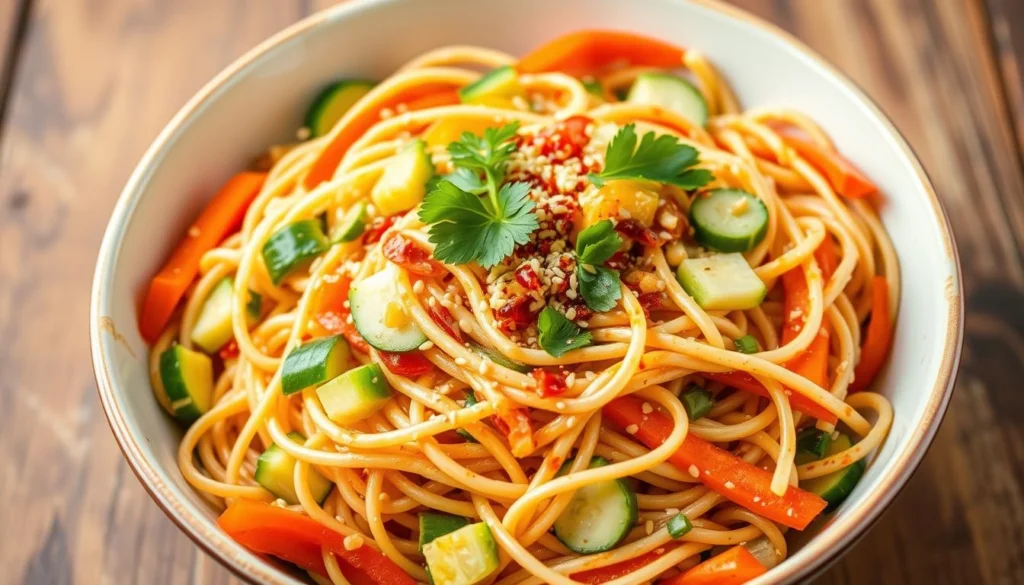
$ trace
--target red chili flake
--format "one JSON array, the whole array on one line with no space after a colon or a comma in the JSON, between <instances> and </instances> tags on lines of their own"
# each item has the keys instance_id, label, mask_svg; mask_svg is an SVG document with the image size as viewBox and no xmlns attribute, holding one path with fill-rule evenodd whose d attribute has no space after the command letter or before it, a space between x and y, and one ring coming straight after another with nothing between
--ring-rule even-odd
<instances>
[{"instance_id":1,"label":"red chili flake","mask_svg":"<svg viewBox=\"0 0 1024 585\"><path fill-rule=\"evenodd\" d=\"M658 221L658 225L661 231L668 234L668 241L672 241L679 240L684 234L688 232L688 221L686 216L675 201L671 199L666 199L663 204L663 208L659 210L656 217L660 220L662 214L673 215L678 218L675 227L670 229Z\"/></svg>"},{"instance_id":2,"label":"red chili flake","mask_svg":"<svg viewBox=\"0 0 1024 585\"><path fill-rule=\"evenodd\" d=\"M537 383L536 392L540 397L545 398L563 395L567 389L566 376L561 372L554 372L546 370L542 368L533 368L531 375Z\"/></svg>"},{"instance_id":3,"label":"red chili flake","mask_svg":"<svg viewBox=\"0 0 1024 585\"><path fill-rule=\"evenodd\" d=\"M457 323L451 313L446 307L439 305L435 305L428 308L428 312L434 322L453 338L462 343L462 335Z\"/></svg>"},{"instance_id":4,"label":"red chili flake","mask_svg":"<svg viewBox=\"0 0 1024 585\"><path fill-rule=\"evenodd\" d=\"M426 276L441 276L444 272L443 268L431 260L429 252L419 247L411 240L397 233L391 233L383 243L382 250L385 257L390 261L413 273Z\"/></svg>"},{"instance_id":5,"label":"red chili flake","mask_svg":"<svg viewBox=\"0 0 1024 585\"><path fill-rule=\"evenodd\" d=\"M625 250L620 250L611 256L606 262L606 266L611 269L621 271L626 269L630 263L630 258L628 252Z\"/></svg>"},{"instance_id":6,"label":"red chili flake","mask_svg":"<svg viewBox=\"0 0 1024 585\"><path fill-rule=\"evenodd\" d=\"M654 232L637 220L632 218L620 220L615 227L616 231L623 236L647 246L659 246L661 243Z\"/></svg>"},{"instance_id":7,"label":"red chili flake","mask_svg":"<svg viewBox=\"0 0 1024 585\"><path fill-rule=\"evenodd\" d=\"M499 329L507 333L527 328L534 323L536 317L529 307L532 298L526 296L522 296L512 299L496 311Z\"/></svg>"},{"instance_id":8,"label":"red chili flake","mask_svg":"<svg viewBox=\"0 0 1024 585\"><path fill-rule=\"evenodd\" d=\"M235 339L231 339L220 349L219 354L220 358L225 361L236 357L241 353Z\"/></svg>"},{"instance_id":9,"label":"red chili flake","mask_svg":"<svg viewBox=\"0 0 1024 585\"><path fill-rule=\"evenodd\" d=\"M587 320L594 314L582 299L578 298L574 300L568 301L563 305L566 312L573 308L576 310L574 318L575 321Z\"/></svg>"},{"instance_id":10,"label":"red chili flake","mask_svg":"<svg viewBox=\"0 0 1024 585\"><path fill-rule=\"evenodd\" d=\"M524 263L517 268L515 272L515 278L517 282L527 290L539 290L541 287L541 283L539 278L530 264Z\"/></svg>"},{"instance_id":11,"label":"red chili flake","mask_svg":"<svg viewBox=\"0 0 1024 585\"><path fill-rule=\"evenodd\" d=\"M652 292L648 293L643 293L638 295L638 300L646 316L650 317L650 312L663 306L663 302L665 298L664 294L660 292Z\"/></svg>"},{"instance_id":12,"label":"red chili flake","mask_svg":"<svg viewBox=\"0 0 1024 585\"><path fill-rule=\"evenodd\" d=\"M403 214L396 214L382 218L375 218L363 236L365 245L373 244L380 240L382 236Z\"/></svg>"},{"instance_id":13,"label":"red chili flake","mask_svg":"<svg viewBox=\"0 0 1024 585\"><path fill-rule=\"evenodd\" d=\"M402 353L397 353L381 351L379 355L383 364L394 374L409 377L417 377L432 371L434 366L421 352L417 351Z\"/></svg>"}]
</instances>

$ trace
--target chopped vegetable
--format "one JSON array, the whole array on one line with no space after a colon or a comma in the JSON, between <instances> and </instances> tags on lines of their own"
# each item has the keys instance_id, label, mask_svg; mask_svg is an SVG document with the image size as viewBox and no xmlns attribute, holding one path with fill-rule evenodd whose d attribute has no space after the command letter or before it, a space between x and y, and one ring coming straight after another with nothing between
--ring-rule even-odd
<instances>
[{"instance_id":1,"label":"chopped vegetable","mask_svg":"<svg viewBox=\"0 0 1024 585\"><path fill-rule=\"evenodd\" d=\"M364 80L343 80L334 83L323 89L314 100L306 115L305 125L310 131L310 136L314 138L324 135L330 131L333 127L351 107L374 87L375 82Z\"/></svg>"},{"instance_id":2,"label":"chopped vegetable","mask_svg":"<svg viewBox=\"0 0 1024 585\"><path fill-rule=\"evenodd\" d=\"M624 479L614 479L590 484L575 491L570 502L553 524L554 535L570 549L581 554L593 554L610 550L619 544L629 533L638 518L636 493ZM590 462L589 469L608 464L603 458L595 457Z\"/></svg>"},{"instance_id":3,"label":"chopped vegetable","mask_svg":"<svg viewBox=\"0 0 1024 585\"><path fill-rule=\"evenodd\" d=\"M539 332L538 344L548 353L557 358L572 350L591 345L592 337L590 333L583 330L552 307L545 307L539 315L537 325Z\"/></svg>"},{"instance_id":4,"label":"chopped vegetable","mask_svg":"<svg viewBox=\"0 0 1024 585\"><path fill-rule=\"evenodd\" d=\"M712 180L712 174L704 169L693 168L699 161L699 152L694 148L681 142L673 135L657 135L653 132L645 133L638 145L635 124L628 124L617 132L607 147L604 168L599 174L592 173L588 175L591 181L600 188L606 181L617 179L641 179L669 184L685 189L698 189Z\"/></svg>"},{"instance_id":5,"label":"chopped vegetable","mask_svg":"<svg viewBox=\"0 0 1024 585\"><path fill-rule=\"evenodd\" d=\"M576 248L577 257L576 270L580 293L589 309L599 313L613 309L621 297L621 283L618 272L601 265L622 247L623 241L610 220L603 220L581 231L577 239Z\"/></svg>"},{"instance_id":6,"label":"chopped vegetable","mask_svg":"<svg viewBox=\"0 0 1024 585\"><path fill-rule=\"evenodd\" d=\"M643 73L637 76L628 94L626 101L639 104L657 106L676 113L687 119L696 125L702 127L706 126L708 118L708 105L701 91L688 81L678 76L665 73Z\"/></svg>"},{"instance_id":7,"label":"chopped vegetable","mask_svg":"<svg viewBox=\"0 0 1024 585\"><path fill-rule=\"evenodd\" d=\"M397 375L413 378L423 375L434 370L434 366L420 351L415 351L403 353L380 351L379 354L381 361L388 370Z\"/></svg>"},{"instance_id":8,"label":"chopped vegetable","mask_svg":"<svg viewBox=\"0 0 1024 585\"><path fill-rule=\"evenodd\" d=\"M720 382L735 389L765 397L770 399L770 395L765 387L747 372L737 371L717 373L702 373L706 378ZM788 398L793 409L823 421L834 424L838 421L838 417L812 400L796 393L791 393Z\"/></svg>"},{"instance_id":9,"label":"chopped vegetable","mask_svg":"<svg viewBox=\"0 0 1024 585\"><path fill-rule=\"evenodd\" d=\"M282 366L281 381L283 394L288 395L302 390L308 387L324 383L338 376L347 369L350 355L348 344L339 334L308 342L292 350L286 357Z\"/></svg>"},{"instance_id":10,"label":"chopped vegetable","mask_svg":"<svg viewBox=\"0 0 1024 585\"><path fill-rule=\"evenodd\" d=\"M796 463L800 465L823 458L828 452L831 446L832 441L830 433L825 432L813 427L808 427L800 431L797 435L797 444Z\"/></svg>"},{"instance_id":11,"label":"chopped vegetable","mask_svg":"<svg viewBox=\"0 0 1024 585\"><path fill-rule=\"evenodd\" d=\"M423 512L418 515L419 527L419 536L418 547L421 553L424 546L439 537L450 533L469 525L470 521L464 517L432 512Z\"/></svg>"},{"instance_id":12,"label":"chopped vegetable","mask_svg":"<svg viewBox=\"0 0 1024 585\"><path fill-rule=\"evenodd\" d=\"M378 411L391 398L391 390L378 364L365 364L344 373L319 387L316 392L326 413L331 420L339 424L345 425L357 422Z\"/></svg>"},{"instance_id":13,"label":"chopped vegetable","mask_svg":"<svg viewBox=\"0 0 1024 585\"><path fill-rule=\"evenodd\" d=\"M771 492L772 474L689 433L680 448L667 460L680 469L693 475L706 486L735 503L765 518L802 531L828 505L821 498L798 488L790 487L782 497ZM616 425L627 430L632 438L653 449L661 445L670 435L673 429L673 421L657 411L645 413L642 399L627 396L614 399L602 409L603 416Z\"/></svg>"},{"instance_id":14,"label":"chopped vegetable","mask_svg":"<svg viewBox=\"0 0 1024 585\"><path fill-rule=\"evenodd\" d=\"M635 221L647 228L652 225L661 199L656 184L646 180L618 179L609 181L598 189L589 189L580 194L579 199L583 213L584 225L591 226L605 220L614 219L619 220L621 226L623 220Z\"/></svg>"},{"instance_id":15,"label":"chopped vegetable","mask_svg":"<svg viewBox=\"0 0 1024 585\"><path fill-rule=\"evenodd\" d=\"M326 334L340 334L344 336L351 348L364 354L369 354L369 346L359 333L351 319L348 299L351 286L351 279L347 277L334 275L321 281L320 287L314 294L310 305L314 320L314 328L319 327Z\"/></svg>"},{"instance_id":16,"label":"chopped vegetable","mask_svg":"<svg viewBox=\"0 0 1024 585\"><path fill-rule=\"evenodd\" d=\"M155 342L167 324L176 306L198 273L200 258L208 251L216 246L228 235L237 230L250 204L259 192L266 177L265 173L246 172L237 174L228 181L207 205L186 233L186 237L180 242L163 267L150 283L140 315L140 331L144 339L150 343Z\"/></svg>"},{"instance_id":17,"label":"chopped vegetable","mask_svg":"<svg viewBox=\"0 0 1024 585\"><path fill-rule=\"evenodd\" d=\"M294 475L295 459L276 444L273 444L258 457L254 479L267 490L290 505L298 505L299 501L295 490ZM308 470L308 486L315 501L321 505L335 485L313 468ZM305 443L305 438L300 433L292 432L287 435L296 443Z\"/></svg>"},{"instance_id":18,"label":"chopped vegetable","mask_svg":"<svg viewBox=\"0 0 1024 585\"><path fill-rule=\"evenodd\" d=\"M296 222L283 227L269 238L262 248L262 256L272 282L277 286L291 273L307 266L318 256L329 248L330 244L323 232L319 221L314 218Z\"/></svg>"},{"instance_id":19,"label":"chopped vegetable","mask_svg":"<svg viewBox=\"0 0 1024 585\"><path fill-rule=\"evenodd\" d=\"M861 459L843 468L824 476L800 481L801 487L824 498L829 503L826 512L834 511L852 492L863 475L866 469L866 462ZM835 455L852 447L852 441L848 435L840 433L830 444L827 451L826 456Z\"/></svg>"},{"instance_id":20,"label":"chopped vegetable","mask_svg":"<svg viewBox=\"0 0 1024 585\"><path fill-rule=\"evenodd\" d=\"M378 349L391 352L404 352L413 351L429 339L419 328L401 305L392 275L389 271L385 270L372 275L355 284L349 292L349 303L355 327L366 342Z\"/></svg>"},{"instance_id":21,"label":"chopped vegetable","mask_svg":"<svg viewBox=\"0 0 1024 585\"><path fill-rule=\"evenodd\" d=\"M423 554L434 585L473 585L483 580L497 569L499 561L497 546L486 523L478 522L438 537L423 546Z\"/></svg>"},{"instance_id":22,"label":"chopped vegetable","mask_svg":"<svg viewBox=\"0 0 1024 585\"><path fill-rule=\"evenodd\" d=\"M677 278L684 289L702 308L710 310L744 310L759 306L767 292L764 283L750 267L745 258L740 253L729 253L700 258L686 258L680 264L677 270Z\"/></svg>"},{"instance_id":23,"label":"chopped vegetable","mask_svg":"<svg viewBox=\"0 0 1024 585\"><path fill-rule=\"evenodd\" d=\"M714 397L711 392L703 388L696 384L690 384L689 387L680 394L680 399L688 415L689 421L695 421L707 415L713 409L715 402Z\"/></svg>"},{"instance_id":24,"label":"chopped vegetable","mask_svg":"<svg viewBox=\"0 0 1024 585\"><path fill-rule=\"evenodd\" d=\"M511 66L503 66L490 71L473 83L459 90L459 98L464 103L495 106L509 108L513 107L512 100L515 96L525 98L525 91L519 80L516 70Z\"/></svg>"},{"instance_id":25,"label":"chopped vegetable","mask_svg":"<svg viewBox=\"0 0 1024 585\"><path fill-rule=\"evenodd\" d=\"M529 373L532 369L525 364L513 360L509 358L495 349L485 347L471 341L469 343L471 349L485 358L500 366L522 373Z\"/></svg>"},{"instance_id":26,"label":"chopped vegetable","mask_svg":"<svg viewBox=\"0 0 1024 585\"><path fill-rule=\"evenodd\" d=\"M742 545L738 545L716 555L678 576L659 582L659 585L741 585L767 572L767 568L762 564Z\"/></svg>"},{"instance_id":27,"label":"chopped vegetable","mask_svg":"<svg viewBox=\"0 0 1024 585\"><path fill-rule=\"evenodd\" d=\"M367 214L367 205L365 201L359 201L346 211L330 231L330 241L333 243L345 243L353 241L359 238L364 232L366 228Z\"/></svg>"},{"instance_id":28,"label":"chopped vegetable","mask_svg":"<svg viewBox=\"0 0 1024 585\"><path fill-rule=\"evenodd\" d=\"M860 360L854 371L854 380L851 384L851 390L858 391L867 388L881 369L888 354L893 332L893 327L889 307L889 296L887 280L883 277L877 276L872 280L872 297L873 301L870 321L862 347Z\"/></svg>"},{"instance_id":29,"label":"chopped vegetable","mask_svg":"<svg viewBox=\"0 0 1024 585\"><path fill-rule=\"evenodd\" d=\"M616 231L612 222L607 219L596 223L581 231L577 237L576 244L576 253L578 261L587 264L601 265L623 247L623 241Z\"/></svg>"},{"instance_id":30,"label":"chopped vegetable","mask_svg":"<svg viewBox=\"0 0 1024 585\"><path fill-rule=\"evenodd\" d=\"M233 278L226 277L215 285L203 305L190 334L192 342L209 354L217 353L225 344L233 338L232 308L233 302ZM251 310L247 315L250 321L253 319ZM256 313L258 318L258 308Z\"/></svg>"},{"instance_id":31,"label":"chopped vegetable","mask_svg":"<svg viewBox=\"0 0 1024 585\"><path fill-rule=\"evenodd\" d=\"M235 499L217 520L219 527L242 545L259 554L271 555L322 576L327 575L322 556L322 548L336 554L343 573L352 585L415 585L415 581L382 553L366 544L356 547L346 545L346 537L326 527L307 515L264 503Z\"/></svg>"},{"instance_id":32,"label":"chopped vegetable","mask_svg":"<svg viewBox=\"0 0 1024 585\"><path fill-rule=\"evenodd\" d=\"M667 522L666 527L668 532L672 538L677 539L681 538L691 531L693 526L687 516L681 513L678 513Z\"/></svg>"},{"instance_id":33,"label":"chopped vegetable","mask_svg":"<svg viewBox=\"0 0 1024 585\"><path fill-rule=\"evenodd\" d=\"M753 354L758 352L758 344L756 340L753 336L748 334L734 340L734 344L737 351L746 354Z\"/></svg>"},{"instance_id":34,"label":"chopped vegetable","mask_svg":"<svg viewBox=\"0 0 1024 585\"><path fill-rule=\"evenodd\" d=\"M569 576L575 581L589 585L599 585L630 574L646 566L676 546L675 543L669 543L664 546L658 548L653 551L634 557L625 561L602 567L575 573Z\"/></svg>"},{"instance_id":35,"label":"chopped vegetable","mask_svg":"<svg viewBox=\"0 0 1024 585\"><path fill-rule=\"evenodd\" d=\"M626 62L632 65L671 69L681 67L683 60L683 50L659 40L627 32L602 30L580 30L552 40L524 56L515 67L518 71L524 73L536 73L556 71L579 76L597 73L616 63Z\"/></svg>"},{"instance_id":36,"label":"chopped vegetable","mask_svg":"<svg viewBox=\"0 0 1024 585\"><path fill-rule=\"evenodd\" d=\"M434 166L426 149L426 143L422 140L415 140L410 143L387 164L381 177L371 190L371 198L379 215L388 216L408 211L420 204L426 193L426 185L434 174Z\"/></svg>"},{"instance_id":37,"label":"chopped vegetable","mask_svg":"<svg viewBox=\"0 0 1024 585\"><path fill-rule=\"evenodd\" d=\"M699 194L694 199L690 209L690 222L694 229L695 238L704 246L722 252L746 252L757 246L764 238L767 233L769 218L767 207L758 197L737 189L716 189Z\"/></svg>"},{"instance_id":38,"label":"chopped vegetable","mask_svg":"<svg viewBox=\"0 0 1024 585\"><path fill-rule=\"evenodd\" d=\"M186 423L191 423L207 412L212 407L213 379L212 360L206 355L186 348L180 345L174 345L166 350L160 355L159 368L162 385L172 414L179 420Z\"/></svg>"},{"instance_id":39,"label":"chopped vegetable","mask_svg":"<svg viewBox=\"0 0 1024 585\"><path fill-rule=\"evenodd\" d=\"M823 173L835 191L840 194L852 198L865 198L878 192L878 188L848 161L837 152L817 144L805 138L799 133L789 128L780 128L779 133L785 143L792 148L811 165Z\"/></svg>"}]
</instances>

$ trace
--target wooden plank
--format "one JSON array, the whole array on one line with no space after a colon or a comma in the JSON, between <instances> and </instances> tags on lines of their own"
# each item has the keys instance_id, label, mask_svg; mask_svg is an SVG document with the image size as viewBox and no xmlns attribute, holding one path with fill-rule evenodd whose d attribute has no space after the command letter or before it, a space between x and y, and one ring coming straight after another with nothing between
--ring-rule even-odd
<instances>
[{"instance_id":1,"label":"wooden plank","mask_svg":"<svg viewBox=\"0 0 1024 585\"><path fill-rule=\"evenodd\" d=\"M1024 161L1024 4L1016 0L986 0L992 34L992 43L1001 72L1003 89L1007 104L1013 114L1015 131L1019 150Z\"/></svg>"},{"instance_id":2,"label":"wooden plank","mask_svg":"<svg viewBox=\"0 0 1024 585\"><path fill-rule=\"evenodd\" d=\"M3 127L10 88L13 83L18 56L27 28L30 17L31 0L4 0L0 5L0 131Z\"/></svg>"}]
</instances>

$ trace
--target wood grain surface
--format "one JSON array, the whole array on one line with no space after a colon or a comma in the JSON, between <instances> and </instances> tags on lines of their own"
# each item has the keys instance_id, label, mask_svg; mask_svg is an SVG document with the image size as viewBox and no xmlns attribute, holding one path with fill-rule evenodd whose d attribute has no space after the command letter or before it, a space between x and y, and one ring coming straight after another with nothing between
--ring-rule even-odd
<instances>
[{"instance_id":1,"label":"wood grain surface","mask_svg":"<svg viewBox=\"0 0 1024 585\"><path fill-rule=\"evenodd\" d=\"M114 201L140 155L173 113L211 76L257 42L330 1L284 0L254 4L237 0L0 0L0 305L0 584L220 584L237 582L178 531L144 492L122 459L97 404L86 333L89 286L98 245ZM1024 584L1024 248L1024 86L1024 3L1019 0L734 0L739 5L793 32L846 72L881 104L916 150L931 175L953 223L962 256L968 312L963 365L947 418L923 466L870 534L817 581L826 584Z\"/></svg>"}]
</instances>

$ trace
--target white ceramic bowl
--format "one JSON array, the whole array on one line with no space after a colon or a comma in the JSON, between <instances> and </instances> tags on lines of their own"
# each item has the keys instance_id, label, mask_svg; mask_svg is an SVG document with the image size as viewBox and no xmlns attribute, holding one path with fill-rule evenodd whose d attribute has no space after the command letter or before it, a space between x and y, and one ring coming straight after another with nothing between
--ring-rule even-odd
<instances>
[{"instance_id":1,"label":"white ceramic bowl","mask_svg":"<svg viewBox=\"0 0 1024 585\"><path fill-rule=\"evenodd\" d=\"M519 54L562 33L579 28L614 28L641 32L703 51L725 75L744 106L780 105L801 110L819 122L852 160L880 185L887 198L881 215L901 260L903 290L891 361L881 377L880 389L894 403L895 419L888 438L852 495L830 519L785 562L754 582L758 584L791 582L817 573L854 543L890 503L921 460L938 427L948 401L961 346L962 310L959 268L951 231L931 185L909 147L877 107L851 82L789 35L741 12L704 1L536 0L485 3L478 0L380 0L347 3L305 19L252 50L211 81L171 120L138 165L114 209L98 258L92 294L90 343L101 400L113 431L132 469L165 512L202 547L242 577L256 582L298 583L238 545L215 527L216 513L182 479L175 462L180 430L163 414L151 394L146 365L147 349L136 327L137 308L147 282L213 190L268 145L291 136L312 96L326 80L341 76L382 78L416 53L447 44L478 44Z\"/></svg>"}]
</instances>

